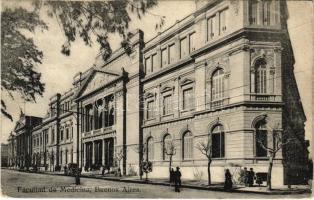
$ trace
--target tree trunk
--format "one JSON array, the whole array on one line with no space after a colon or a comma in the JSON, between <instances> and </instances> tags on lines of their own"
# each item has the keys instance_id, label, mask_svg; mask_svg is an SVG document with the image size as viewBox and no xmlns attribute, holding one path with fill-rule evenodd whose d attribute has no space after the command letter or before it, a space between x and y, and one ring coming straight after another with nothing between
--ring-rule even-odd
<instances>
[{"instance_id":1,"label":"tree trunk","mask_svg":"<svg viewBox=\"0 0 314 200\"><path fill-rule=\"evenodd\" d=\"M170 155L169 162L169 182L171 182L171 174L172 160L172 155Z\"/></svg>"},{"instance_id":2,"label":"tree trunk","mask_svg":"<svg viewBox=\"0 0 314 200\"><path fill-rule=\"evenodd\" d=\"M143 159L140 163L140 170L139 168L140 176L140 180L142 180L143 172L142 167L143 163Z\"/></svg>"},{"instance_id":3,"label":"tree trunk","mask_svg":"<svg viewBox=\"0 0 314 200\"><path fill-rule=\"evenodd\" d=\"M210 169L211 161L208 161L207 172L208 170L208 186L212 185L211 184L211 173Z\"/></svg>"},{"instance_id":4,"label":"tree trunk","mask_svg":"<svg viewBox=\"0 0 314 200\"><path fill-rule=\"evenodd\" d=\"M268 190L272 190L271 183L271 177L273 162L273 157L270 157L269 164L268 172L267 177L267 188Z\"/></svg>"}]
</instances>

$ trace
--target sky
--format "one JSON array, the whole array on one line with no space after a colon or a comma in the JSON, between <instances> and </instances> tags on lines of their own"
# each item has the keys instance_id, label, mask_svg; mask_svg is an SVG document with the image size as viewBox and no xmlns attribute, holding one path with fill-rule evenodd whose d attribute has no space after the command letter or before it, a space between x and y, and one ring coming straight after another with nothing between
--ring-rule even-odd
<instances>
[{"instance_id":1,"label":"sky","mask_svg":"<svg viewBox=\"0 0 314 200\"><path fill-rule=\"evenodd\" d=\"M36 103L25 103L17 98L13 101L8 99L5 93L1 94L2 98L6 101L8 109L13 115L14 122L12 122L1 115L1 135L0 139L1 143L5 143L19 116L20 108L28 115L33 115L42 117L47 113L49 98L56 93L61 93L65 92L72 87L73 76L78 72L86 70L92 66L99 51L99 47L96 43L93 47L87 47L81 40L77 40L72 46L71 51L71 56L67 57L60 53L61 47L65 39L55 19L48 18L43 11L42 16L49 26L49 31L42 31L37 30L33 36L36 45L44 52L43 64L38 67L38 71L42 73L42 81L46 86L43 97L38 97ZM289 15L288 24L288 28L296 62L294 67L295 75L307 119L305 128L306 132L306 137L311 142L313 129L312 128L313 119L312 116L312 81L313 49L313 3L310 1L288 1L288 9ZM130 30L139 28L144 31L145 42L156 35L155 24L158 23L160 18L154 15L165 16L165 24L162 29L157 31L162 31L195 10L195 4L193 0L176 1L172 0L166 1L159 1L158 5L152 9L140 20L134 16L130 25ZM113 49L119 48L119 37L112 36L110 41ZM25 6L25 3L18 2L6 1L5 6L18 5Z\"/></svg>"}]
</instances>

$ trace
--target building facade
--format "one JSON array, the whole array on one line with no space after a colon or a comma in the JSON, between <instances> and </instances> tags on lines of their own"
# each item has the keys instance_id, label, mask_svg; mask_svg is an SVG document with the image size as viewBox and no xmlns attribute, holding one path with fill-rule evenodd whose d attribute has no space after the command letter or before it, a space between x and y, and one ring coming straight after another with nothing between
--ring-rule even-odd
<instances>
[{"instance_id":1,"label":"building facade","mask_svg":"<svg viewBox=\"0 0 314 200\"><path fill-rule=\"evenodd\" d=\"M35 127L42 123L42 118L33 116L28 116L22 113L21 113L19 121L16 124L12 134L10 135L9 140L9 148L10 156L9 160L10 160L12 166L22 169L29 169L32 165L33 146L32 141L32 133L33 127Z\"/></svg>"},{"instance_id":2,"label":"building facade","mask_svg":"<svg viewBox=\"0 0 314 200\"><path fill-rule=\"evenodd\" d=\"M8 167L9 165L9 151L8 144L1 144L1 167Z\"/></svg>"},{"instance_id":3,"label":"building facade","mask_svg":"<svg viewBox=\"0 0 314 200\"><path fill-rule=\"evenodd\" d=\"M170 158L173 166L180 166L184 179L194 179L200 174L205 174L202 178L207 179L207 158L201 154L197 146L203 143L208 143L212 158L211 168L213 182L220 182L224 180L224 171L227 167L234 173L242 167L253 168L255 172L267 173L270 154L267 148L276 148L277 141L273 134L281 135L284 141L294 139L277 152L273 168L273 185L300 183L305 180L306 164L308 157L308 143L304 137L304 127L305 117L293 72L294 59L286 23L288 16L285 1L273 1L269 0L249 1L211 0L213 1L196 1L197 10L145 43L143 31L135 30L131 41L132 50L128 52L121 48L114 52L105 63L101 54L97 57L94 65L88 71L75 75L72 89L63 95L58 94L51 98L49 113L38 127L34 128L32 135L34 158L39 154L44 160L39 162L54 170L56 166L62 167L69 163L78 163L83 171L98 170L103 166L108 172L119 169L125 175L141 175L140 165L144 161L152 161L154 170L148 176L153 177L168 177ZM21 145L17 141L17 152Z\"/></svg>"}]
</instances>

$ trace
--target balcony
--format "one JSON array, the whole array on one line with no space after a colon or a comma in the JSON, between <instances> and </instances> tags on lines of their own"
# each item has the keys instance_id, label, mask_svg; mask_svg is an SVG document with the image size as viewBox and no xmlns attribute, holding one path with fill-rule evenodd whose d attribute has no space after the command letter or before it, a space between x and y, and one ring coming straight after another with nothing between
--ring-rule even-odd
<instances>
[{"instance_id":1,"label":"balcony","mask_svg":"<svg viewBox=\"0 0 314 200\"><path fill-rule=\"evenodd\" d=\"M270 102L280 102L281 100L281 95L277 95L263 94L251 94L250 97L250 101L255 101Z\"/></svg>"},{"instance_id":2,"label":"balcony","mask_svg":"<svg viewBox=\"0 0 314 200\"><path fill-rule=\"evenodd\" d=\"M223 107L224 107L224 106L229 104L229 98L223 98L225 99L216 100L212 101L210 105L211 105L211 109L214 110L219 109Z\"/></svg>"},{"instance_id":3,"label":"balcony","mask_svg":"<svg viewBox=\"0 0 314 200\"><path fill-rule=\"evenodd\" d=\"M87 132L83 132L83 137L87 137L94 136L98 135L105 134L112 132L115 128L113 124L112 126L104 127L99 129L93 130Z\"/></svg>"}]
</instances>

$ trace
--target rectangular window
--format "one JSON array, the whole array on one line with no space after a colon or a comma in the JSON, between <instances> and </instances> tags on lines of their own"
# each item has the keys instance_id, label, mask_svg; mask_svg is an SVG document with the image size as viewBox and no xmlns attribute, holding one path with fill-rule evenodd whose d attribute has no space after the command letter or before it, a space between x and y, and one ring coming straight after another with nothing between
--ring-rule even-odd
<instances>
[{"instance_id":1,"label":"rectangular window","mask_svg":"<svg viewBox=\"0 0 314 200\"><path fill-rule=\"evenodd\" d=\"M145 70L146 74L152 73L151 72L151 58L149 57L145 59Z\"/></svg>"},{"instance_id":2,"label":"rectangular window","mask_svg":"<svg viewBox=\"0 0 314 200\"><path fill-rule=\"evenodd\" d=\"M162 51L161 49L161 67L163 67L167 65L168 63L168 56L167 49L163 49Z\"/></svg>"},{"instance_id":3,"label":"rectangular window","mask_svg":"<svg viewBox=\"0 0 314 200\"><path fill-rule=\"evenodd\" d=\"M208 41L212 39L214 36L214 16L209 18L208 17L207 24L207 39Z\"/></svg>"},{"instance_id":4,"label":"rectangular window","mask_svg":"<svg viewBox=\"0 0 314 200\"><path fill-rule=\"evenodd\" d=\"M147 119L152 119L154 116L154 101L149 101L147 104Z\"/></svg>"},{"instance_id":5,"label":"rectangular window","mask_svg":"<svg viewBox=\"0 0 314 200\"><path fill-rule=\"evenodd\" d=\"M63 130L61 130L60 135L61 135L60 140L62 141L64 138L64 134Z\"/></svg>"},{"instance_id":6,"label":"rectangular window","mask_svg":"<svg viewBox=\"0 0 314 200\"><path fill-rule=\"evenodd\" d=\"M69 138L69 129L67 127L66 132L66 140L70 139Z\"/></svg>"},{"instance_id":7,"label":"rectangular window","mask_svg":"<svg viewBox=\"0 0 314 200\"><path fill-rule=\"evenodd\" d=\"M180 58L185 58L188 54L188 42L186 37L180 40Z\"/></svg>"},{"instance_id":8,"label":"rectangular window","mask_svg":"<svg viewBox=\"0 0 314 200\"><path fill-rule=\"evenodd\" d=\"M249 21L251 25L256 25L257 23L257 4L258 4L257 0L252 0L250 1L249 2Z\"/></svg>"},{"instance_id":9,"label":"rectangular window","mask_svg":"<svg viewBox=\"0 0 314 200\"><path fill-rule=\"evenodd\" d=\"M227 29L226 24L226 15L227 9L224 10L219 13L220 29L220 34L223 34L226 30Z\"/></svg>"},{"instance_id":10,"label":"rectangular window","mask_svg":"<svg viewBox=\"0 0 314 200\"><path fill-rule=\"evenodd\" d=\"M169 46L169 64L173 63L175 60L175 45L173 44Z\"/></svg>"},{"instance_id":11,"label":"rectangular window","mask_svg":"<svg viewBox=\"0 0 314 200\"><path fill-rule=\"evenodd\" d=\"M71 138L73 138L73 133L74 135L73 130L73 125L71 128Z\"/></svg>"},{"instance_id":12,"label":"rectangular window","mask_svg":"<svg viewBox=\"0 0 314 200\"><path fill-rule=\"evenodd\" d=\"M52 145L55 141L55 133L54 129L52 129L51 138Z\"/></svg>"},{"instance_id":13,"label":"rectangular window","mask_svg":"<svg viewBox=\"0 0 314 200\"><path fill-rule=\"evenodd\" d=\"M152 55L152 72L157 69L158 62L157 58L157 54L153 54L155 55Z\"/></svg>"},{"instance_id":14,"label":"rectangular window","mask_svg":"<svg viewBox=\"0 0 314 200\"><path fill-rule=\"evenodd\" d=\"M196 35L197 34L194 33L190 34L189 39L190 47L189 51L190 49L190 53L194 51L195 51L196 47Z\"/></svg>"},{"instance_id":15,"label":"rectangular window","mask_svg":"<svg viewBox=\"0 0 314 200\"><path fill-rule=\"evenodd\" d=\"M163 115L171 114L172 112L172 96L170 95L166 95L168 96L164 96L163 99Z\"/></svg>"},{"instance_id":16,"label":"rectangular window","mask_svg":"<svg viewBox=\"0 0 314 200\"><path fill-rule=\"evenodd\" d=\"M193 92L193 88L191 88L183 90L183 110L190 110L194 108L193 101L194 97Z\"/></svg>"},{"instance_id":17,"label":"rectangular window","mask_svg":"<svg viewBox=\"0 0 314 200\"><path fill-rule=\"evenodd\" d=\"M270 0L267 0L263 1L263 24L267 26L270 25L270 19L271 15L270 17L271 2Z\"/></svg>"}]
</instances>

